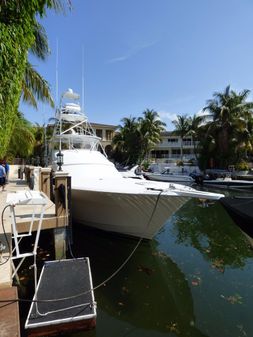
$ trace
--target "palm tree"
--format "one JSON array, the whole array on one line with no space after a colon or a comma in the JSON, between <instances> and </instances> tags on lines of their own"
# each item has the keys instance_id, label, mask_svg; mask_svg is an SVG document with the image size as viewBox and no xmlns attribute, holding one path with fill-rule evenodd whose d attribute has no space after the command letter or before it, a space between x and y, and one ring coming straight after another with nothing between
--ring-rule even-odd
<instances>
[{"instance_id":1,"label":"palm tree","mask_svg":"<svg viewBox=\"0 0 253 337\"><path fill-rule=\"evenodd\" d=\"M248 154L248 152L251 152L253 148L253 117L251 117L247 119L242 118L238 118L235 122L234 126L234 134L232 140L234 144L235 151L236 157L236 162L239 162L247 158Z\"/></svg>"},{"instance_id":2,"label":"palm tree","mask_svg":"<svg viewBox=\"0 0 253 337\"><path fill-rule=\"evenodd\" d=\"M23 81L22 82L22 100L30 104L37 109L37 100L47 103L54 109L54 102L50 92L50 88L48 83L34 68L27 59L27 62ZM50 53L46 32L43 26L35 20L34 22L33 29L34 41L29 50L31 53L41 60L45 60ZM42 2L42 6L46 6L53 9L57 12L64 12L65 8L64 7L63 0L49 0ZM68 3L69 8L71 8L71 4L70 0L66 0Z\"/></svg>"},{"instance_id":3,"label":"palm tree","mask_svg":"<svg viewBox=\"0 0 253 337\"><path fill-rule=\"evenodd\" d=\"M143 112L144 116L137 119L134 117L124 118L120 121L124 124L119 126L119 132L115 134L112 142L114 151L114 157L120 158L121 154L121 160L126 164L141 164L144 159L147 158L149 153L156 144L160 142L161 138L161 133L164 129L165 124L159 119L159 115L156 111L147 109Z\"/></svg>"},{"instance_id":4,"label":"palm tree","mask_svg":"<svg viewBox=\"0 0 253 337\"><path fill-rule=\"evenodd\" d=\"M32 124L25 119L22 113L18 111L18 112L15 117L13 128L12 136L11 136L9 148L7 153L7 157L10 158L21 157L25 158L27 157L32 153L35 141L34 132L34 130Z\"/></svg>"},{"instance_id":5,"label":"palm tree","mask_svg":"<svg viewBox=\"0 0 253 337\"><path fill-rule=\"evenodd\" d=\"M200 139L201 129L203 118L200 116L193 115L193 117L189 117L188 120L189 126L189 130L187 134L191 136L192 138L194 150L194 154L197 161L198 159L198 152L196 146L197 141Z\"/></svg>"},{"instance_id":6,"label":"palm tree","mask_svg":"<svg viewBox=\"0 0 253 337\"><path fill-rule=\"evenodd\" d=\"M239 146L237 138L238 134L247 135L247 124L249 119L252 115L253 103L246 101L250 91L248 89L238 93L230 89L228 85L223 92L215 92L213 95L213 99L207 101L207 105L203 110L209 112L209 116L212 120L206 124L207 135L212 134L213 138L215 139L217 151L216 157L219 167L225 168L235 160L234 156L235 150Z\"/></svg>"},{"instance_id":7,"label":"palm tree","mask_svg":"<svg viewBox=\"0 0 253 337\"><path fill-rule=\"evenodd\" d=\"M51 95L49 86L47 82L33 67L27 59L24 77L22 83L22 100L30 104L37 109L37 100L44 102L49 103L51 107L54 107L54 103ZM33 27L34 31L34 42L29 50L29 52L36 56L39 59L44 61L50 52L48 44L47 37L45 30L43 26L37 22L35 22Z\"/></svg>"},{"instance_id":8,"label":"palm tree","mask_svg":"<svg viewBox=\"0 0 253 337\"><path fill-rule=\"evenodd\" d=\"M63 9L64 0L35 0L26 2L19 0L9 0L7 1L1 1L0 19L1 23L0 65L0 80L1 84L0 89L0 123L5 131L4 134L0 133L0 155L4 156L7 151L14 125L15 119L22 90L27 85L31 85L22 97L34 103L36 101L32 98L32 94L39 98L44 97L44 101L48 101L52 106L53 104L47 82L42 80L42 77L35 76L29 81L27 81L27 76L32 73L32 67L27 64L27 52L30 50L42 58L45 50L39 48L40 43L45 45L45 35L42 28L37 21L37 16L44 17L47 9L54 9L58 11Z\"/></svg>"},{"instance_id":9,"label":"palm tree","mask_svg":"<svg viewBox=\"0 0 253 337\"><path fill-rule=\"evenodd\" d=\"M140 155L140 146L139 148L140 140L140 135L139 131L138 124L135 117L128 117L130 118L125 117L120 121L124 124L119 126L119 132L116 133L112 141L113 148L118 157L120 152L121 156L120 160L126 164L124 165L130 164L134 164L137 162Z\"/></svg>"},{"instance_id":10,"label":"palm tree","mask_svg":"<svg viewBox=\"0 0 253 337\"><path fill-rule=\"evenodd\" d=\"M29 52L30 52L37 57L42 60L45 60L48 55L50 52L46 32L44 28L40 23L36 22L35 22L33 27L34 41L29 50Z\"/></svg>"},{"instance_id":11,"label":"palm tree","mask_svg":"<svg viewBox=\"0 0 253 337\"><path fill-rule=\"evenodd\" d=\"M161 132L165 131L165 128L166 124L160 120L158 113L152 109L146 109L143 113L144 117L141 117L138 119L141 138L141 160L142 162L145 158L147 159L150 152L155 146L155 145L161 141Z\"/></svg>"},{"instance_id":12,"label":"palm tree","mask_svg":"<svg viewBox=\"0 0 253 337\"><path fill-rule=\"evenodd\" d=\"M34 136L35 140L34 144L33 153L32 155L35 157L40 158L41 165L45 157L45 149L47 141L47 138L46 129L45 125L40 125L37 123L35 123L35 125L33 127Z\"/></svg>"},{"instance_id":13,"label":"palm tree","mask_svg":"<svg viewBox=\"0 0 253 337\"><path fill-rule=\"evenodd\" d=\"M23 100L24 101L30 104L35 108L37 109L37 100L48 103L52 108L54 107L54 103L51 95L49 86L46 80L33 68L31 64L27 61L27 63L24 76L22 83L22 96L21 96Z\"/></svg>"},{"instance_id":14,"label":"palm tree","mask_svg":"<svg viewBox=\"0 0 253 337\"><path fill-rule=\"evenodd\" d=\"M186 116L188 115L177 115L177 119L172 121L175 127L175 129L172 133L180 137L180 153L181 161L183 161L183 138L188 135L189 129L189 118Z\"/></svg>"}]
</instances>

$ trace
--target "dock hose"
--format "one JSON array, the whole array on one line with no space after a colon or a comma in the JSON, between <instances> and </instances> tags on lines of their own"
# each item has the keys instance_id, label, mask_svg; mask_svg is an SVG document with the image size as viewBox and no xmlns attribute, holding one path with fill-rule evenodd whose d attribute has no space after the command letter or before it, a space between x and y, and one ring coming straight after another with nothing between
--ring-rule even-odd
<instances>
[{"instance_id":1,"label":"dock hose","mask_svg":"<svg viewBox=\"0 0 253 337\"><path fill-rule=\"evenodd\" d=\"M50 302L55 302L64 301L82 296L90 292L94 291L103 286L121 271L131 258L143 240L145 238L141 237L138 241L136 245L130 254L125 260L110 276L93 288L75 295L62 298L54 299L41 300L19 299L10 299L0 300L0 303L4 303L6 304L0 306L0 308L11 304L17 302L41 303ZM157 197L153 210L147 223L147 227L150 224L157 208L159 200L161 195L164 190L160 189L158 194ZM3 213L5 210L9 205L7 205L4 209L2 213L2 226L3 224ZM42 315L46 315L51 313L53 312L47 312L49 313L41 314ZM69 308L65 308L66 311ZM8 260L10 257L9 255Z\"/></svg>"}]
</instances>

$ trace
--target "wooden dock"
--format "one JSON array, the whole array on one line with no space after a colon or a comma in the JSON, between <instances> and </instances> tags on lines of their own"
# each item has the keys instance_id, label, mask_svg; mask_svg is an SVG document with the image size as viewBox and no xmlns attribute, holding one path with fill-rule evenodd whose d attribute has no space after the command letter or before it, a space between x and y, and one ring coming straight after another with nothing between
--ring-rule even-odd
<instances>
[{"instance_id":1,"label":"wooden dock","mask_svg":"<svg viewBox=\"0 0 253 337\"><path fill-rule=\"evenodd\" d=\"M11 224L10 211L8 207L4 213L3 219L4 225L4 229L2 225L0 227L0 241L4 244L5 248L1 258L2 262L7 261L6 263L0 265L0 287L12 286L11 269L11 264L9 251L9 247L11 247L11 235L12 231ZM25 181L17 179L13 179L10 176L9 184L6 185L5 191L0 191L0 215L6 205L7 194L14 193L25 190L30 190ZM27 231L28 227L30 223L33 211L33 206L16 206L16 218L20 233ZM44 216L43 223L43 229L55 228L58 227L59 220L56 216L55 211L55 205L48 198ZM35 209L35 219L34 230L36 230L38 222L40 208L38 206L38 213ZM7 236L9 244L6 241L6 236Z\"/></svg>"},{"instance_id":2,"label":"wooden dock","mask_svg":"<svg viewBox=\"0 0 253 337\"><path fill-rule=\"evenodd\" d=\"M0 333L1 337L20 336L19 316L18 299L17 291L16 287L12 287L12 267L11 262L12 238L12 231L10 211L7 207L3 214L3 224L0 224L0 243L2 250L0 253L0 300L11 299L16 301L12 303L0 303ZM42 225L42 229L63 228L68 225L68 224L66 215L69 209L62 207L56 196L55 205L48 197ZM5 191L0 191L0 213L1 215L6 205L7 194L21 192L19 191L29 190L29 188L26 180L18 179L17 167L11 167L9 179L9 183L5 187ZM39 220L40 212L40 207L34 211L34 206L29 206L16 206L15 209L16 220L19 233L27 232L33 212L35 212L35 217L33 231L36 231ZM50 187L50 182L41 174L42 180L46 182L44 188L47 189ZM64 183L63 175L59 177L59 183Z\"/></svg>"},{"instance_id":3,"label":"wooden dock","mask_svg":"<svg viewBox=\"0 0 253 337\"><path fill-rule=\"evenodd\" d=\"M20 332L19 311L18 302L12 302L14 303L6 302L7 303L1 302L0 305L0 336L3 337L18 337L20 336ZM14 300L18 298L17 289L16 287L7 287L3 288L0 288L0 298L2 301L6 299L14 299Z\"/></svg>"}]
</instances>

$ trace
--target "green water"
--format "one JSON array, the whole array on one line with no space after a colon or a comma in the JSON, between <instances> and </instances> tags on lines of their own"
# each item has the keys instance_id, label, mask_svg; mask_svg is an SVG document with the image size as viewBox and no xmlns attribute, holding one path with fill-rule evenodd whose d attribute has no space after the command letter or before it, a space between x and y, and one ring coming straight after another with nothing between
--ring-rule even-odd
<instances>
[{"instance_id":1,"label":"green water","mask_svg":"<svg viewBox=\"0 0 253 337\"><path fill-rule=\"evenodd\" d=\"M182 336L201 337L236 337L253 336L252 314L253 310L253 251L247 239L229 217L220 204L216 203L207 208L203 208L195 201L190 201L170 219L160 233L151 242L143 242L129 262L116 277L95 292L95 296L97 303L97 325L95 330L67 335L73 337L102 337L106 336L115 337L127 336L138 337ZM90 256L94 287L103 281L117 269L134 248L137 241L105 234L101 232L88 232L79 228L74 231L75 256Z\"/></svg>"},{"instance_id":2,"label":"green water","mask_svg":"<svg viewBox=\"0 0 253 337\"><path fill-rule=\"evenodd\" d=\"M234 223L219 203L215 203L205 208L193 200L184 205L167 223L154 239L148 242L142 242L133 256L120 272L110 281L95 291L95 298L97 302L97 324L95 330L64 335L70 337L152 337L171 336L204 337L253 337L253 251L246 237ZM73 253L76 257L89 256L91 265L94 286L101 283L117 270L133 250L138 241L120 237L98 231L88 231L82 227L74 226L73 238L74 242Z\"/></svg>"}]
</instances>

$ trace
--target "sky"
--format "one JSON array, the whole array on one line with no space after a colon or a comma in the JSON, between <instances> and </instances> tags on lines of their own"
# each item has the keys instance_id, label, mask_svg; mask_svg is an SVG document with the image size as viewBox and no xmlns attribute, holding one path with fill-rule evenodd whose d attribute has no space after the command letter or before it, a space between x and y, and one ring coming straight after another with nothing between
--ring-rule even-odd
<instances>
[{"instance_id":1,"label":"sky","mask_svg":"<svg viewBox=\"0 0 253 337\"><path fill-rule=\"evenodd\" d=\"M166 124L169 131L173 129L172 121L179 115L192 116L200 111L213 96L214 92L223 91L228 84L234 91L253 90L253 0L247 0L71 0L72 10L65 9L65 14L48 11L47 16L40 21L47 33L51 54L44 62L40 61L32 56L28 58L38 72L49 82L54 100L58 105L60 95L69 88L80 94L85 93L79 102L84 102L85 112L91 122L118 125L124 117L140 117L145 109L154 109ZM47 122L49 118L54 116L54 111L47 105L40 104L38 112L25 104L21 104L20 109L28 120L42 124Z\"/></svg>"}]
</instances>

